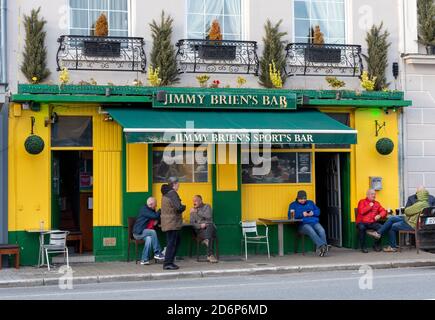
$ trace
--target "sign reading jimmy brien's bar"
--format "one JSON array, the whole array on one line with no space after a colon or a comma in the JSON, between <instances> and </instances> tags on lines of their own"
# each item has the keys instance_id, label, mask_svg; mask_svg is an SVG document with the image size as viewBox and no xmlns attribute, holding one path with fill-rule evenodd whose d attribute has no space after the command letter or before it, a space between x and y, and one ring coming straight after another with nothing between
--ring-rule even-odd
<instances>
[{"instance_id":1,"label":"sign reading jimmy brien's bar","mask_svg":"<svg viewBox=\"0 0 435 320\"><path fill-rule=\"evenodd\" d=\"M203 109L274 109L295 110L297 105L297 98L296 94L290 93L273 93L269 92L261 93L248 93L220 93L216 92L190 93L159 92L157 96L153 98L153 108L180 108Z\"/></svg>"}]
</instances>

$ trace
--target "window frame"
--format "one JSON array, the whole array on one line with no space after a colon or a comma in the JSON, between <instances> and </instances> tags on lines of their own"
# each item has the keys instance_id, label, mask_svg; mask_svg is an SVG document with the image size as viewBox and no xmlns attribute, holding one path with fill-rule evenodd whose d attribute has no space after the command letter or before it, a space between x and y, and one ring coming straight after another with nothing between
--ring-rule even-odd
<instances>
[{"instance_id":1,"label":"window frame","mask_svg":"<svg viewBox=\"0 0 435 320\"><path fill-rule=\"evenodd\" d=\"M249 4L249 0L240 0L241 4L241 13L240 18L241 16L240 27L241 27L240 34L240 39L233 41L246 41L247 38L248 40L248 20ZM184 29L184 38L189 40L188 35L188 1L190 0L185 0L184 3L184 22L185 20ZM223 40L228 40L224 38Z\"/></svg>"},{"instance_id":2,"label":"window frame","mask_svg":"<svg viewBox=\"0 0 435 320\"><path fill-rule=\"evenodd\" d=\"M352 43L352 37L350 19L351 15L352 17L351 5L352 7L351 1L347 0L344 0L344 29L345 27L344 34L344 45ZM294 8L295 8L295 1L308 1L306 0L291 0L291 14L293 22L292 27L292 38L294 43L299 43L299 41L296 41L296 20ZM313 0L308 0L311 1Z\"/></svg>"},{"instance_id":3,"label":"window frame","mask_svg":"<svg viewBox=\"0 0 435 320\"><path fill-rule=\"evenodd\" d=\"M73 28L71 19L72 17L72 10L80 10L84 11L86 10L88 13L88 19L90 10L89 9L75 9L71 8L70 3L71 0L64 0L66 1L66 5L68 9L67 19L68 23L68 35L72 35L71 29L85 29L83 28ZM131 0L124 0L127 1L127 37L132 37L132 4ZM108 10L109 14L107 18L110 23L110 10ZM112 10L112 11L121 12L126 12L124 11L116 10ZM110 25L109 27L109 37L110 35ZM121 31L118 29L114 31ZM89 34L85 36L90 36ZM110 0L105 0L108 1Z\"/></svg>"}]
</instances>

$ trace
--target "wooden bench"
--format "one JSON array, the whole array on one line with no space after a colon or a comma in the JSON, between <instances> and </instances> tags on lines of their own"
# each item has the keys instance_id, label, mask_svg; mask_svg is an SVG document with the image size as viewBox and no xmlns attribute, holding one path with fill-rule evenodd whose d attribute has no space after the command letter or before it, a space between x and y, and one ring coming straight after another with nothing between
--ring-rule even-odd
<instances>
[{"instance_id":1,"label":"wooden bench","mask_svg":"<svg viewBox=\"0 0 435 320\"><path fill-rule=\"evenodd\" d=\"M20 254L20 249L19 245L4 244L0 244L0 271L2 268L2 255L11 255L11 254L15 255L15 268L18 269L19 269Z\"/></svg>"},{"instance_id":2,"label":"wooden bench","mask_svg":"<svg viewBox=\"0 0 435 320\"><path fill-rule=\"evenodd\" d=\"M70 231L70 232L67 237L66 241L76 241L78 242L79 250L77 248L76 246L76 252L77 250L81 255L83 252L83 236L81 231Z\"/></svg>"}]
</instances>

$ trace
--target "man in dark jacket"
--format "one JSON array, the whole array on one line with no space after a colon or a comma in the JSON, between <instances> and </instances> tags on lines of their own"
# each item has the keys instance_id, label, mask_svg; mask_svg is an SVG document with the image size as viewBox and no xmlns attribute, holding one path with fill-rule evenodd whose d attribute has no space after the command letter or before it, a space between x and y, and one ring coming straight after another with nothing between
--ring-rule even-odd
<instances>
[{"instance_id":1,"label":"man in dark jacket","mask_svg":"<svg viewBox=\"0 0 435 320\"><path fill-rule=\"evenodd\" d=\"M175 270L179 268L174 262L177 250L180 243L180 237L179 232L182 227L182 214L187 207L181 203L181 200L177 192L179 187L179 183L177 178L171 177L168 184L162 185L161 190L163 197L162 196L161 215L161 223L162 231L167 233L167 245L165 253L165 258L163 268L165 270Z\"/></svg>"},{"instance_id":2,"label":"man in dark jacket","mask_svg":"<svg viewBox=\"0 0 435 320\"><path fill-rule=\"evenodd\" d=\"M154 258L158 260L162 260L164 259L156 232L154 229L158 223L160 219L160 212L156 212L157 200L153 197L147 198L147 204L141 208L139 214L133 227L133 236L136 240L140 240L144 239L145 243L140 264L145 265L150 265L149 258L151 247L153 247L154 251Z\"/></svg>"},{"instance_id":3,"label":"man in dark jacket","mask_svg":"<svg viewBox=\"0 0 435 320\"><path fill-rule=\"evenodd\" d=\"M416 194L410 196L408 199L405 207L407 208L410 207L416 203L417 203L418 199L417 198L417 193L420 191L425 190L425 186L421 186L417 188ZM428 200L430 207L435 207L435 197L431 195L429 195L429 200Z\"/></svg>"}]
</instances>

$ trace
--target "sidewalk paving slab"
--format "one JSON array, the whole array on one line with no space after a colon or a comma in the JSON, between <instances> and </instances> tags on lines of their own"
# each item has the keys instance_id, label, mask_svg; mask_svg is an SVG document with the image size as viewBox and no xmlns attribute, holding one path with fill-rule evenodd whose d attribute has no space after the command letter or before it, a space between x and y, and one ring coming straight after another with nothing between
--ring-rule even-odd
<instances>
[{"instance_id":1,"label":"sidewalk paving slab","mask_svg":"<svg viewBox=\"0 0 435 320\"><path fill-rule=\"evenodd\" d=\"M375 269L401 268L412 267L435 267L435 254L423 252L417 253L413 250L408 250L396 253L371 252L364 254L355 250L339 248L333 248L327 257L319 257L313 253L299 254L291 254L280 257L276 256L269 259L262 255L250 255L247 261L240 257L221 257L219 263L198 262L194 259L185 258L176 262L180 266L180 270L164 271L161 263L144 266L134 262L117 262L81 263L71 264L74 284L134 281L162 280L209 277L274 274L309 272L320 272L344 270L358 270L363 265L368 265ZM21 267L20 269L6 268L0 269L0 288L59 285L59 277L65 276L56 267L49 271L45 268L27 267Z\"/></svg>"}]
</instances>

